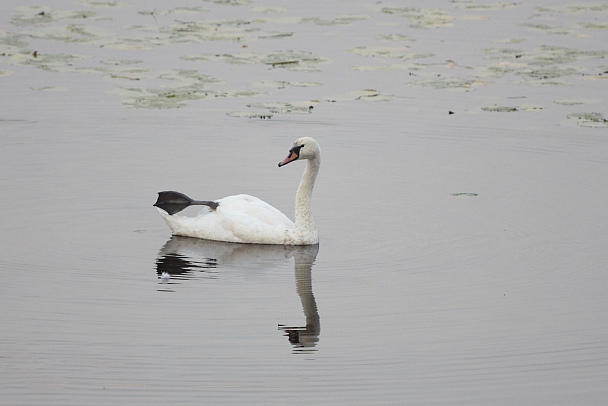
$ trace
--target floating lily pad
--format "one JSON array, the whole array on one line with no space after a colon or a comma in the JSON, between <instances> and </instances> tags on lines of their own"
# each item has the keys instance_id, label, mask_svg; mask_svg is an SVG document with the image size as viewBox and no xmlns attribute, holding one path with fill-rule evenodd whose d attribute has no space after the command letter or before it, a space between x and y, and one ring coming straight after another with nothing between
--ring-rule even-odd
<instances>
[{"instance_id":1,"label":"floating lily pad","mask_svg":"<svg viewBox=\"0 0 608 406\"><path fill-rule=\"evenodd\" d=\"M410 83L410 85L414 86L427 87L431 87L437 89L451 90L460 91L467 91L477 86L482 85L487 83L485 82L473 79L463 79L451 77L445 77L438 77L433 79L421 80Z\"/></svg>"},{"instance_id":2,"label":"floating lily pad","mask_svg":"<svg viewBox=\"0 0 608 406\"><path fill-rule=\"evenodd\" d=\"M339 16L333 19L324 19L315 17L305 18L300 19L299 23L313 23L319 25L333 26L338 25L349 25L357 21L365 20L369 19L369 16L361 15L342 15L344 16Z\"/></svg>"},{"instance_id":3,"label":"floating lily pad","mask_svg":"<svg viewBox=\"0 0 608 406\"><path fill-rule=\"evenodd\" d=\"M237 6L244 6L249 5L251 4L251 0L202 0L207 2L214 3L222 5Z\"/></svg>"},{"instance_id":4,"label":"floating lily pad","mask_svg":"<svg viewBox=\"0 0 608 406\"><path fill-rule=\"evenodd\" d=\"M555 100L554 103L560 105L572 106L577 105L581 105L590 103L594 102L593 100L583 99L561 99L559 100Z\"/></svg>"},{"instance_id":5,"label":"floating lily pad","mask_svg":"<svg viewBox=\"0 0 608 406\"><path fill-rule=\"evenodd\" d=\"M121 2L117 1L107 1L87 0L79 0L78 3L85 5L89 7L106 8L113 8L124 7L128 6L128 3Z\"/></svg>"},{"instance_id":6,"label":"floating lily pad","mask_svg":"<svg viewBox=\"0 0 608 406\"><path fill-rule=\"evenodd\" d=\"M307 101L303 102L293 102L289 103L285 102L276 102L260 103L248 104L247 107L252 108L259 109L263 109L267 110L270 114L309 114L313 112L315 102Z\"/></svg>"},{"instance_id":7,"label":"floating lily pad","mask_svg":"<svg viewBox=\"0 0 608 406\"><path fill-rule=\"evenodd\" d=\"M520 3L510 2L502 2L486 4L479 4L476 2L466 0L468 1L453 1L454 5L456 8L472 10L495 10L515 8L520 6Z\"/></svg>"},{"instance_id":8,"label":"floating lily pad","mask_svg":"<svg viewBox=\"0 0 608 406\"><path fill-rule=\"evenodd\" d=\"M263 119L271 119L273 116L273 114L267 113L261 113L249 112L238 111L234 112L230 112L226 114L229 116L238 118Z\"/></svg>"},{"instance_id":9,"label":"floating lily pad","mask_svg":"<svg viewBox=\"0 0 608 406\"><path fill-rule=\"evenodd\" d=\"M578 113L567 115L568 119L573 120L580 126L584 127L601 128L608 128L608 120L604 118L602 114L595 112L589 113Z\"/></svg>"},{"instance_id":10,"label":"floating lily pad","mask_svg":"<svg viewBox=\"0 0 608 406\"><path fill-rule=\"evenodd\" d=\"M90 56L73 54L42 54L38 53L36 57L30 57L22 59L20 63L24 65L30 65L42 70L54 72L74 72L75 70L74 63L79 60L90 58Z\"/></svg>"},{"instance_id":11,"label":"floating lily pad","mask_svg":"<svg viewBox=\"0 0 608 406\"><path fill-rule=\"evenodd\" d=\"M257 87L273 88L277 89L281 89L289 87L308 87L321 86L322 84L318 82L305 82L283 81L276 81L273 80L269 81L265 81L252 84Z\"/></svg>"},{"instance_id":12,"label":"floating lily pad","mask_svg":"<svg viewBox=\"0 0 608 406\"><path fill-rule=\"evenodd\" d=\"M282 51L269 54L261 59L261 63L274 67L278 67L293 70L318 70L313 66L315 65L328 62L328 59L322 58L313 54L314 53L303 51Z\"/></svg>"},{"instance_id":13,"label":"floating lily pad","mask_svg":"<svg viewBox=\"0 0 608 406\"><path fill-rule=\"evenodd\" d=\"M482 107L481 110L491 112L506 112L506 113L519 111L519 107L507 106L492 106L490 107Z\"/></svg>"},{"instance_id":14,"label":"floating lily pad","mask_svg":"<svg viewBox=\"0 0 608 406\"><path fill-rule=\"evenodd\" d=\"M381 35L377 36L377 39L384 41L399 42L410 42L417 41L413 38L405 35L399 34L387 34L385 35Z\"/></svg>"},{"instance_id":15,"label":"floating lily pad","mask_svg":"<svg viewBox=\"0 0 608 406\"><path fill-rule=\"evenodd\" d=\"M447 14L446 10L429 8L430 9L423 9L408 7L382 7L380 11L386 14L390 14L404 17L409 20L412 28L425 28L448 27L453 25L453 17Z\"/></svg>"}]
</instances>

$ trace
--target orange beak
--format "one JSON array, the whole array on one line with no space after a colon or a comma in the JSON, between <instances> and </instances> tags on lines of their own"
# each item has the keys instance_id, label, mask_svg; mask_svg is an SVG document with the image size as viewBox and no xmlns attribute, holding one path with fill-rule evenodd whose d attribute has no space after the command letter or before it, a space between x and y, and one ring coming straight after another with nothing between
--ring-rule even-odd
<instances>
[{"instance_id":1,"label":"orange beak","mask_svg":"<svg viewBox=\"0 0 608 406\"><path fill-rule=\"evenodd\" d=\"M291 149L287 157L277 165L280 167L283 166L289 163L298 159L299 157L298 153L295 150Z\"/></svg>"}]
</instances>

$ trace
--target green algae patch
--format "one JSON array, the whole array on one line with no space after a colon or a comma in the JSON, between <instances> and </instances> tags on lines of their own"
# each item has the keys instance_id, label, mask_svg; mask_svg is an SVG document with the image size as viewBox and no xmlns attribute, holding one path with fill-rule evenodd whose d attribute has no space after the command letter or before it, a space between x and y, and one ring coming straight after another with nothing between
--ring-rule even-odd
<instances>
[{"instance_id":1,"label":"green algae patch","mask_svg":"<svg viewBox=\"0 0 608 406\"><path fill-rule=\"evenodd\" d=\"M520 111L518 107L508 106L491 106L489 107L482 107L481 109L482 111L491 112L507 113Z\"/></svg>"},{"instance_id":2,"label":"green algae patch","mask_svg":"<svg viewBox=\"0 0 608 406\"><path fill-rule=\"evenodd\" d=\"M573 121L578 125L582 127L599 128L608 128L608 119L604 118L602 114L597 112L593 112L589 113L577 113L571 114L567 116L568 119Z\"/></svg>"},{"instance_id":3,"label":"green algae patch","mask_svg":"<svg viewBox=\"0 0 608 406\"><path fill-rule=\"evenodd\" d=\"M385 14L393 15L406 18L409 21L412 28L428 28L451 27L453 24L454 17L448 14L446 10L433 8L427 9L408 7L383 7L379 10Z\"/></svg>"}]
</instances>

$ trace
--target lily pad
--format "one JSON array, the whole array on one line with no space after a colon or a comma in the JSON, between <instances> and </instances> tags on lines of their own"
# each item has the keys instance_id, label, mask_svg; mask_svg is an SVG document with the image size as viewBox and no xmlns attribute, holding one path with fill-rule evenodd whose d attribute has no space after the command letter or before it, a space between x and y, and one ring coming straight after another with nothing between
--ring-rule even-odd
<instances>
[{"instance_id":1,"label":"lily pad","mask_svg":"<svg viewBox=\"0 0 608 406\"><path fill-rule=\"evenodd\" d=\"M303 102L293 102L289 103L285 102L272 102L260 103L248 104L247 107L258 109L263 109L268 110L269 113L274 114L309 114L313 112L315 102L307 101Z\"/></svg>"},{"instance_id":2,"label":"lily pad","mask_svg":"<svg viewBox=\"0 0 608 406\"><path fill-rule=\"evenodd\" d=\"M492 106L490 107L482 107L481 109L482 111L493 112L501 112L505 113L514 112L520 111L518 107L508 106Z\"/></svg>"},{"instance_id":3,"label":"lily pad","mask_svg":"<svg viewBox=\"0 0 608 406\"><path fill-rule=\"evenodd\" d=\"M400 16L409 20L411 24L410 26L414 28L425 28L448 27L452 26L454 18L447 14L446 10L430 8L426 9L407 7L382 7L380 11L383 13Z\"/></svg>"},{"instance_id":4,"label":"lily pad","mask_svg":"<svg viewBox=\"0 0 608 406\"><path fill-rule=\"evenodd\" d=\"M578 113L567 115L568 119L573 120L580 126L584 127L599 128L608 128L608 120L604 118L602 114L597 112L592 112L590 113Z\"/></svg>"}]
</instances>

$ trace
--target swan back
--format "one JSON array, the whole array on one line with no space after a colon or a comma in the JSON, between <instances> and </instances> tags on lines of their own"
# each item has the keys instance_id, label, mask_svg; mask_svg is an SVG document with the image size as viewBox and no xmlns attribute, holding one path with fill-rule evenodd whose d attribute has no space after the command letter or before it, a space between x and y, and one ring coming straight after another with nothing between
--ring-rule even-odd
<instances>
[{"instance_id":1,"label":"swan back","mask_svg":"<svg viewBox=\"0 0 608 406\"><path fill-rule=\"evenodd\" d=\"M312 137L302 137L295 141L286 158L278 164L282 166L299 159L308 160L296 194L295 221L293 222L276 208L255 197L241 194L213 201L194 201L186 196L187 203L208 206L195 217L187 217L169 213L163 209L163 204L155 204L163 218L175 235L185 236L218 241L260 244L303 245L313 245L318 243L318 233L312 217L311 205L313 189L320 165L320 146Z\"/></svg>"}]
</instances>

